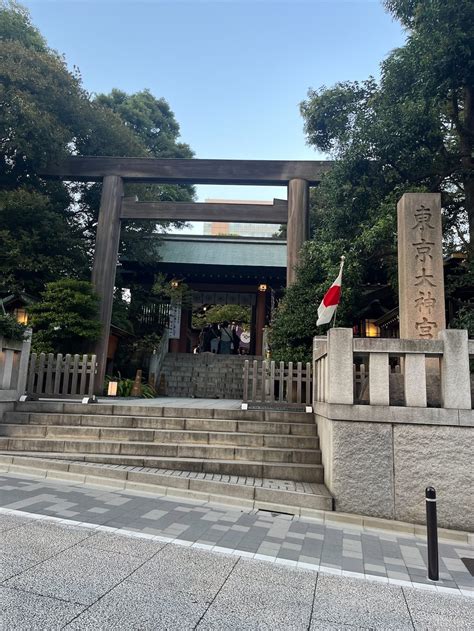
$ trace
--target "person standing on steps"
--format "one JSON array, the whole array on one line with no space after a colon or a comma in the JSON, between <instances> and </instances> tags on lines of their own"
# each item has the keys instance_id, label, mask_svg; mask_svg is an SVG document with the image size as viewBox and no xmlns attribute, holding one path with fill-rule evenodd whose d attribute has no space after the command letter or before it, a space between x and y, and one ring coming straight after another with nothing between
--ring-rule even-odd
<instances>
[{"instance_id":1,"label":"person standing on steps","mask_svg":"<svg viewBox=\"0 0 474 631\"><path fill-rule=\"evenodd\" d=\"M239 354L240 341L240 337L242 332L242 328L240 324L240 322L233 322L232 325L233 345L232 354L236 355Z\"/></svg>"},{"instance_id":2,"label":"person standing on steps","mask_svg":"<svg viewBox=\"0 0 474 631\"><path fill-rule=\"evenodd\" d=\"M211 352L211 342L212 336L211 329L211 325L207 324L203 329L200 336L200 352Z\"/></svg>"},{"instance_id":3,"label":"person standing on steps","mask_svg":"<svg viewBox=\"0 0 474 631\"><path fill-rule=\"evenodd\" d=\"M212 323L209 334L210 340L210 351L215 354L217 354L219 349L220 334L219 329L217 323Z\"/></svg>"},{"instance_id":4,"label":"person standing on steps","mask_svg":"<svg viewBox=\"0 0 474 631\"><path fill-rule=\"evenodd\" d=\"M220 335L219 354L230 354L232 350L233 340L233 335L229 325L228 321L223 321L220 331Z\"/></svg>"}]
</instances>

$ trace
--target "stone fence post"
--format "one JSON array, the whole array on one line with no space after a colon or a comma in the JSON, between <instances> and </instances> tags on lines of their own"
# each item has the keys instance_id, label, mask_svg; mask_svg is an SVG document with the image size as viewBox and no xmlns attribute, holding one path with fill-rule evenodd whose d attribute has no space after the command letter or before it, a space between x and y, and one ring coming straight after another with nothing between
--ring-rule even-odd
<instances>
[{"instance_id":1,"label":"stone fence post","mask_svg":"<svg viewBox=\"0 0 474 631\"><path fill-rule=\"evenodd\" d=\"M352 405L354 401L353 372L353 331L349 328L331 328L328 332L328 347L327 351L328 361L328 403L347 404Z\"/></svg>"},{"instance_id":2,"label":"stone fence post","mask_svg":"<svg viewBox=\"0 0 474 631\"><path fill-rule=\"evenodd\" d=\"M32 334L32 329L27 329L26 336L22 344L21 356L20 357L18 372L17 389L17 398L18 398L26 393L28 372L30 354L31 350Z\"/></svg>"},{"instance_id":3,"label":"stone fence post","mask_svg":"<svg viewBox=\"0 0 474 631\"><path fill-rule=\"evenodd\" d=\"M441 397L442 407L454 409L471 409L471 391L469 361L468 334L466 330L459 330L452 329L441 331L439 337L443 342L444 347L441 362Z\"/></svg>"}]
</instances>

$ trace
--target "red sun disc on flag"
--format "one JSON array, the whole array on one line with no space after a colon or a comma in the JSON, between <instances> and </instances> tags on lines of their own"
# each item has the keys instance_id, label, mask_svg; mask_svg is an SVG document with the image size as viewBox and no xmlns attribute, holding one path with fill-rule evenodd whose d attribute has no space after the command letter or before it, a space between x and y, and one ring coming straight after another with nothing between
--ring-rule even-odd
<instances>
[{"instance_id":1,"label":"red sun disc on flag","mask_svg":"<svg viewBox=\"0 0 474 631\"><path fill-rule=\"evenodd\" d=\"M340 301L341 291L341 287L338 285L334 285L328 290L324 297L323 302L324 306L326 307L338 305Z\"/></svg>"}]
</instances>

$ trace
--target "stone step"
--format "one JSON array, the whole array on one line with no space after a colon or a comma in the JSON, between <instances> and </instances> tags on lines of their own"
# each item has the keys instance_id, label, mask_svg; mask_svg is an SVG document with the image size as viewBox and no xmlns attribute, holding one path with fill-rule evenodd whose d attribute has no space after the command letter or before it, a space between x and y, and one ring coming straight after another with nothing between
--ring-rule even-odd
<instances>
[{"instance_id":1,"label":"stone step","mask_svg":"<svg viewBox=\"0 0 474 631\"><path fill-rule=\"evenodd\" d=\"M217 501L251 507L257 509L277 510L299 515L302 511L309 517L312 510L332 510L332 496L323 484L307 482L295 482L291 480L274 480L262 478L201 473L144 467L132 467L120 465L108 465L90 462L16 455L0 456L0 466L18 472L30 473L67 481L111 485L115 487L168 495L178 494L208 501ZM208 494L207 498L200 494Z\"/></svg>"},{"instance_id":2,"label":"stone step","mask_svg":"<svg viewBox=\"0 0 474 631\"><path fill-rule=\"evenodd\" d=\"M226 446L202 444L197 445L189 444L164 444L145 442L122 442L115 440L93 440L76 438L72 440L58 440L47 438L0 438L0 450L8 451L61 452L68 453L83 452L99 454L106 454L182 458L205 459L242 460L253 462L273 462L286 463L317 464L321 463L321 453L313 449L290 449L262 447Z\"/></svg>"},{"instance_id":3,"label":"stone step","mask_svg":"<svg viewBox=\"0 0 474 631\"><path fill-rule=\"evenodd\" d=\"M161 495L176 495L209 501L219 501L259 509L276 510L293 514L305 514L310 517L312 510L332 510L332 496L323 484L238 476L201 473L144 467L132 467L120 465L109 465L89 462L17 455L0 456L0 467L13 472L21 472L74 482L100 484Z\"/></svg>"},{"instance_id":4,"label":"stone step","mask_svg":"<svg viewBox=\"0 0 474 631\"><path fill-rule=\"evenodd\" d=\"M314 424L314 414L290 411L225 409L164 407L157 405L131 405L119 403L101 404L88 404L46 401L28 401L15 404L15 410L19 412L46 413L61 413L87 415L109 415L157 418L182 418L186 419L195 418L240 421L246 421L282 423L303 423Z\"/></svg>"},{"instance_id":5,"label":"stone step","mask_svg":"<svg viewBox=\"0 0 474 631\"><path fill-rule=\"evenodd\" d=\"M73 454L65 453L44 452L35 454L28 451L19 451L4 453L0 458L4 461L10 457L15 461L16 457L28 458L32 460L41 459L53 459L57 461L74 461L75 465L69 465L71 472L77 471L76 467L83 463L92 463L112 465L116 468L122 466L155 468L167 470L176 470L197 473L206 473L219 475L238 476L269 479L274 480L290 480L294 482L305 482L323 484L323 467L319 464L257 463L248 461L222 460L213 459L205 460L197 460L190 458L158 458L146 456L137 457L120 455L94 454L77 452Z\"/></svg>"},{"instance_id":6,"label":"stone step","mask_svg":"<svg viewBox=\"0 0 474 631\"><path fill-rule=\"evenodd\" d=\"M245 433L291 435L296 436L316 436L316 425L307 423L290 423L267 421L252 421L224 420L208 418L180 418L129 416L113 415L25 412L6 412L2 420L3 424L58 425L127 428L135 428L159 430L178 430L222 432L240 432Z\"/></svg>"},{"instance_id":7,"label":"stone step","mask_svg":"<svg viewBox=\"0 0 474 631\"><path fill-rule=\"evenodd\" d=\"M49 438L92 439L110 441L152 442L178 444L190 443L207 444L215 444L256 447L271 447L291 449L319 449L319 440L317 436L301 436L270 434L213 432L199 431L162 430L111 428L80 426L33 424L18 424L9 423L0 425L0 436L12 438Z\"/></svg>"}]
</instances>

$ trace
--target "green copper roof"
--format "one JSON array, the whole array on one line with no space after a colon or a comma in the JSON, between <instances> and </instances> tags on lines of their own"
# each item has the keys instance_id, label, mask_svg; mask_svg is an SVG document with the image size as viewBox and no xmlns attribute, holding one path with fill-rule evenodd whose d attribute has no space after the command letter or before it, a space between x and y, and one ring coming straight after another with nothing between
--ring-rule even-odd
<instances>
[{"instance_id":1,"label":"green copper roof","mask_svg":"<svg viewBox=\"0 0 474 631\"><path fill-rule=\"evenodd\" d=\"M199 265L257 267L286 268L286 242L282 240L242 237L220 237L185 235L166 235L160 243L158 252L162 263L174 263Z\"/></svg>"}]
</instances>

